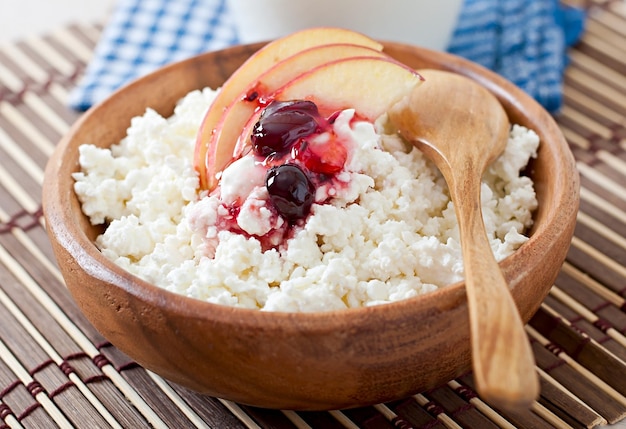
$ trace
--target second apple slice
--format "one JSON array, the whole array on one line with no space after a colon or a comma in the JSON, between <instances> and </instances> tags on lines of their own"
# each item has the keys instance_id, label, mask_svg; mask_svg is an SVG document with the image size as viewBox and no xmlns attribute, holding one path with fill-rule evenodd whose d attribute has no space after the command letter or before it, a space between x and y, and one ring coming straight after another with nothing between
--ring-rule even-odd
<instances>
[{"instance_id":1,"label":"second apple slice","mask_svg":"<svg viewBox=\"0 0 626 429\"><path fill-rule=\"evenodd\" d=\"M424 79L414 70L388 57L377 58L373 57L351 57L322 65L299 76L275 92L272 98L276 100L310 100L316 103L321 112L327 113L348 108L354 108L359 116L370 121L374 121L383 114L400 99L410 93L413 88Z\"/></svg>"}]
</instances>

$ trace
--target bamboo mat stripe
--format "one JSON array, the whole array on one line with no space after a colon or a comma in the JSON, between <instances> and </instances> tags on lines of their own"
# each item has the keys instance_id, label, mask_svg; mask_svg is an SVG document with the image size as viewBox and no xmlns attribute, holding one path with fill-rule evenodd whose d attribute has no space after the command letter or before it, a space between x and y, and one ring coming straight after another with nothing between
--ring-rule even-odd
<instances>
[{"instance_id":1,"label":"bamboo mat stripe","mask_svg":"<svg viewBox=\"0 0 626 429\"><path fill-rule=\"evenodd\" d=\"M374 406L325 412L302 412L262 409L194 393L142 368L104 339L81 314L68 293L53 257L43 224L40 195L45 165L57 142L80 115L65 107L68 94L81 76L100 35L101 27L89 24L71 25L46 36L30 38L0 47L0 289L0 428L237 428L368 428L591 428L626 420L626 1L589 1L589 21L583 40L572 50L564 84L564 108L556 117L574 153L581 178L581 206L574 237L567 259L549 295L526 328L535 356L543 394L529 410L513 413L496 409L477 396L470 373L437 388L400 400Z\"/></svg>"}]
</instances>

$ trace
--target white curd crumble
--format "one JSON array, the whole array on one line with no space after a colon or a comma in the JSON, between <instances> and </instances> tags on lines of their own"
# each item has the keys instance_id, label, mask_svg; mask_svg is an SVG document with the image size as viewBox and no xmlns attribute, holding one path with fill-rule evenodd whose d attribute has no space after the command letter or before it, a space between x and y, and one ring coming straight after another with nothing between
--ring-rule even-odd
<instances>
[{"instance_id":1,"label":"white curd crumble","mask_svg":"<svg viewBox=\"0 0 626 429\"><path fill-rule=\"evenodd\" d=\"M199 181L192 165L196 133L215 92L209 89L189 93L176 107L173 117L163 118L153 110L133 119L126 138L109 149L100 149L87 143L80 148L81 172L75 173L75 190L92 224L107 224L106 230L95 242L105 256L132 273L167 290L213 303L272 311L323 311L388 303L433 291L463 278L463 266L456 219L444 179L420 151L407 145L399 137L382 133L382 119L376 124L351 121L354 111L344 110L333 124L335 132L353 144L344 170L336 178L345 186L320 186L315 193L317 203L331 197L330 203L314 204L303 227L296 227L287 241L282 243L282 233L269 240L276 246L264 252L258 239L219 228L220 211L226 210L224 202L239 201L241 208L236 225L251 235L270 235L287 227L284 220L267 207L267 191L263 185L265 170L244 157L224 172L219 192L211 196L198 191ZM532 223L532 211L538 206L531 179L519 175L538 148L539 138L532 130L514 125L504 154L490 167L483 178L482 193L483 217L496 260L504 259L528 239L523 233Z\"/></svg>"}]
</instances>

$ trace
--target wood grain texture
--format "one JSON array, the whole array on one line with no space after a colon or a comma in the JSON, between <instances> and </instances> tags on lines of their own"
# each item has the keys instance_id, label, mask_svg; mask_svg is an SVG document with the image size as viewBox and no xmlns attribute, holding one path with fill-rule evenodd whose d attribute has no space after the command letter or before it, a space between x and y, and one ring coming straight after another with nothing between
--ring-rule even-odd
<instances>
[{"instance_id":1,"label":"wood grain texture","mask_svg":"<svg viewBox=\"0 0 626 429\"><path fill-rule=\"evenodd\" d=\"M59 144L47 166L43 202L47 226L63 276L78 305L96 327L108 340L143 366L168 379L198 391L245 404L285 409L333 409L376 403L399 398L436 386L469 370L470 351L465 292L462 282L425 296L383 306L336 312L304 314L257 312L214 305L175 295L135 278L104 258L92 243L99 230L91 226L80 210L70 174L77 169L78 146L87 140L103 147L121 140L132 118L150 107L168 117L176 101L192 89L218 86L261 45L238 47L205 54L162 69L127 86L81 117ZM572 156L555 121L529 97L508 82L482 68L452 56L408 46L388 44L384 51L416 68L444 68L461 73L479 82L498 97L512 121L536 130L542 141L538 157L529 170L536 184L539 204L530 240L500 265L524 322L530 318L548 292L565 257L573 231L578 203L578 177Z\"/></svg>"},{"instance_id":2,"label":"wood grain texture","mask_svg":"<svg viewBox=\"0 0 626 429\"><path fill-rule=\"evenodd\" d=\"M463 255L466 291L468 300L473 371L478 391L483 398L503 408L528 408L539 396L539 385L532 352L514 301L491 249L483 220L481 205L481 179L487 168L505 149L511 129L506 113L496 98L482 86L458 74L432 69L419 69L425 81L402 100L392 107L388 114L391 122L403 137L417 146L435 163L447 182L458 221Z\"/></svg>"}]
</instances>

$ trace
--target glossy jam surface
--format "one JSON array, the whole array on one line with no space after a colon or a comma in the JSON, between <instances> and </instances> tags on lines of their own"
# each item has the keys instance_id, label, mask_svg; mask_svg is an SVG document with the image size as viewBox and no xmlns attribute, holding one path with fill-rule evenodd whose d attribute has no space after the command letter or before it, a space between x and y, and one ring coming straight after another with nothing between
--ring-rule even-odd
<instances>
[{"instance_id":1,"label":"glossy jam surface","mask_svg":"<svg viewBox=\"0 0 626 429\"><path fill-rule=\"evenodd\" d=\"M315 187L305 172L296 164L283 164L269 169L266 176L265 185L269 194L269 199L278 212L289 221L294 220L301 219L307 216L314 200Z\"/></svg>"},{"instance_id":2,"label":"glossy jam surface","mask_svg":"<svg viewBox=\"0 0 626 429\"><path fill-rule=\"evenodd\" d=\"M265 185L273 208L288 222L292 224L308 216L314 197L317 186L322 182L326 182L342 170L347 159L348 151L346 143L333 133L332 125L335 115L325 118L321 116L316 103L306 100L295 100L291 101L272 101L264 109L253 129L251 137L252 152L268 169L265 180Z\"/></svg>"},{"instance_id":3,"label":"glossy jam surface","mask_svg":"<svg viewBox=\"0 0 626 429\"><path fill-rule=\"evenodd\" d=\"M317 107L312 101L298 101L280 102L274 101L266 107L254 127L251 137L251 141L255 154L262 156L268 156L274 154L282 155L289 151L293 145L301 139L309 136L317 131L323 121L319 114Z\"/></svg>"}]
</instances>

